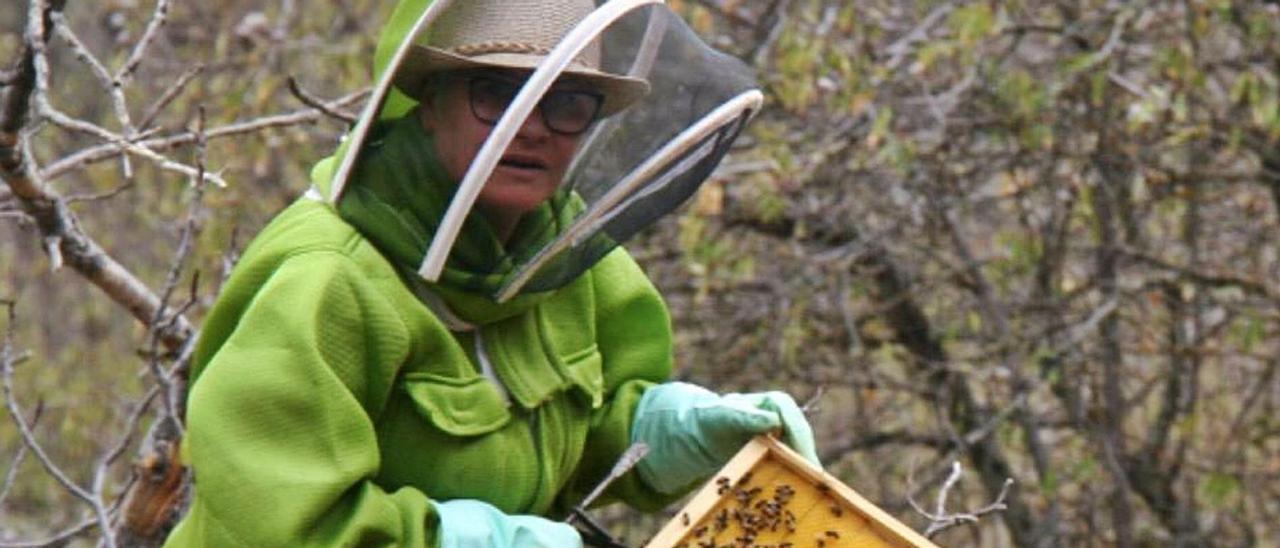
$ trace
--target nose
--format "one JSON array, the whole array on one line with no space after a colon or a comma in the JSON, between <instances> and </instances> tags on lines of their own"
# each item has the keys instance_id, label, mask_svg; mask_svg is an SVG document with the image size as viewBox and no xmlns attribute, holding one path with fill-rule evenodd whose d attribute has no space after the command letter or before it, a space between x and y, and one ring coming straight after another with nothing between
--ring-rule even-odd
<instances>
[{"instance_id":1,"label":"nose","mask_svg":"<svg viewBox=\"0 0 1280 548\"><path fill-rule=\"evenodd\" d=\"M545 122L542 112L540 107L534 109L526 119L517 134L517 138L530 139L543 139L551 136L552 132Z\"/></svg>"}]
</instances>

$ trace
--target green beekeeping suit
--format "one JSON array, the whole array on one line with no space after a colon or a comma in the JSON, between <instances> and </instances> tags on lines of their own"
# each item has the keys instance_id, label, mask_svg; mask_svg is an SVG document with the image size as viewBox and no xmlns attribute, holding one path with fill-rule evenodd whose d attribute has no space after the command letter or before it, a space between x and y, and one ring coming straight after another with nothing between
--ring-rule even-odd
<instances>
[{"instance_id":1,"label":"green beekeeping suit","mask_svg":"<svg viewBox=\"0 0 1280 548\"><path fill-rule=\"evenodd\" d=\"M337 208L320 199L300 199L275 218L247 249L204 324L192 368L184 453L196 475L193 506L168 539L168 546L435 545L439 525L431 501L478 498L509 514L557 515L596 485L631 441L631 420L645 390L667 379L672 369L670 319L656 290L625 251L618 248L568 286L498 304L472 290L503 270L503 249L534 245L555 233L523 233L504 245L478 215L468 221L440 284L424 283L413 274L454 185L427 152L431 142L412 114L413 102L398 94L390 99ZM609 498L653 509L671 501L631 473L612 486ZM400 39L426 2L409 0L397 7L380 43L379 58ZM313 178L323 197L333 158L319 164ZM545 218L574 208L545 206L529 215L545 217L537 226L562 226ZM550 201L574 199L561 193Z\"/></svg>"},{"instance_id":2,"label":"green beekeeping suit","mask_svg":"<svg viewBox=\"0 0 1280 548\"><path fill-rule=\"evenodd\" d=\"M622 501L640 509L658 509L712 475L753 435L776 433L817 465L812 431L796 401L782 392L721 395L691 384L672 382L671 319L657 291L626 252L613 245L676 206L710 174L747 118L745 112L718 121L720 130L667 152L662 140L695 127L754 94L750 79L723 77L746 69L711 51L669 10L655 8L639 26L619 25L622 53L663 42L648 80L628 80L586 61L562 83L590 82L606 103L626 89L654 90L614 120L613 146L579 146L605 162L543 187L536 199L507 211L471 211L460 225L442 225L458 191L455 145L477 135L490 139L475 108L476 88L468 89L472 117L441 124L437 102L422 106L396 89L312 175L312 190L276 217L247 248L204 323L191 368L183 455L195 474L192 508L166 540L169 546L314 546L581 547L580 533L558 520L600 482L627 448L642 443L650 449L634 470L613 483L600 502ZM586 23L597 3L584 0L458 0L457 23L430 28L405 51L432 52L420 40L468 35L455 51L484 51L499 46L529 62L543 51L541 19ZM401 0L386 25L375 56L374 73L381 84L427 66L426 61L393 71L389 62L431 0ZM529 129L565 121L564 100L587 92L537 99L538 116ZM352 143L360 143L353 172L335 187L336 167L356 151ZM525 44L508 40L511 29L539 31ZM564 242L589 242L562 255L542 254ZM627 29L671 29L660 41ZM460 227L457 239L439 248L432 240ZM485 190L512 182L489 176ZM539 271L521 269L549 256ZM590 236L581 227L597 227L600 237ZM639 147L640 133L655 141ZM634 170L649 179L622 176Z\"/></svg>"}]
</instances>

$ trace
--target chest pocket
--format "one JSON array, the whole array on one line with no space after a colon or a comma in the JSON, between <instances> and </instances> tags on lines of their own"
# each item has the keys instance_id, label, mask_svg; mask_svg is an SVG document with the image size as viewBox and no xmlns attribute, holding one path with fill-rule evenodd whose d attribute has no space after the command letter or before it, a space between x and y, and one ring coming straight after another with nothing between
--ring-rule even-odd
<instances>
[{"instance_id":1,"label":"chest pocket","mask_svg":"<svg viewBox=\"0 0 1280 548\"><path fill-rule=\"evenodd\" d=\"M448 434L461 437L476 436L496 431L508 423L512 416L502 396L489 380L479 375L463 378L451 377L422 372L405 373L401 384L418 412L440 430Z\"/></svg>"},{"instance_id":2,"label":"chest pocket","mask_svg":"<svg viewBox=\"0 0 1280 548\"><path fill-rule=\"evenodd\" d=\"M589 325L591 316L579 312L572 317L562 314L555 307L540 307L528 313L484 326L481 331L491 364L514 401L527 410L536 408L560 393L567 392L576 401L589 410L602 406L604 391L602 359L594 340L594 326Z\"/></svg>"},{"instance_id":3,"label":"chest pocket","mask_svg":"<svg viewBox=\"0 0 1280 548\"><path fill-rule=\"evenodd\" d=\"M562 374L569 385L569 389L581 403L593 409L599 408L602 404L604 391L602 365L604 360L593 343L590 347L573 354L561 358Z\"/></svg>"}]
</instances>

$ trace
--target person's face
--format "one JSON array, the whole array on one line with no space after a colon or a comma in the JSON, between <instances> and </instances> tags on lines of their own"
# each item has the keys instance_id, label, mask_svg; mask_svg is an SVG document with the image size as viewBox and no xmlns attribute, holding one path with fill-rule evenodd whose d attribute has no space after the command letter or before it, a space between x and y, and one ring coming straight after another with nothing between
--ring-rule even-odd
<instances>
[{"instance_id":1,"label":"person's face","mask_svg":"<svg viewBox=\"0 0 1280 548\"><path fill-rule=\"evenodd\" d=\"M571 162L583 132L594 118L599 106L599 98L583 82L558 82L521 127L478 196L477 203L484 212L507 217L518 216L531 210L554 193ZM485 71L452 74L440 79L422 99L421 122L428 132L434 133L437 156L453 181L461 181L497 121L528 74L506 71Z\"/></svg>"}]
</instances>

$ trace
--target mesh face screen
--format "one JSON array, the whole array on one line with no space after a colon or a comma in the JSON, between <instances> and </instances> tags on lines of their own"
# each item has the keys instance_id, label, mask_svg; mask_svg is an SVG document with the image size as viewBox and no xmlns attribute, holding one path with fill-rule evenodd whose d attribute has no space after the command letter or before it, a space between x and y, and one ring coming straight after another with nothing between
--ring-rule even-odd
<instances>
[{"instance_id":1,"label":"mesh face screen","mask_svg":"<svg viewBox=\"0 0 1280 548\"><path fill-rule=\"evenodd\" d=\"M552 255L530 277L520 290L527 292L545 291L565 285L613 249L689 198L712 172L724 156L745 123L745 114L722 126L669 160L657 174L642 181L617 204L588 211L578 218L584 229L563 234L544 249L552 251ZM600 202L586 202L598 206Z\"/></svg>"},{"instance_id":2,"label":"mesh face screen","mask_svg":"<svg viewBox=\"0 0 1280 548\"><path fill-rule=\"evenodd\" d=\"M743 63L710 48L677 16L662 5L639 10L617 22L602 35L605 72L643 76L651 86L650 94L620 113L601 121L584 138L563 187L572 194L568 206L581 208L572 224L550 228L561 235L539 250L528 250L515 260L517 275L510 278L504 289L508 295L551 290L568 283L617 246L685 202L717 167L752 113L738 112L708 124L708 116L756 87L752 70ZM695 126L706 128L699 136L688 133ZM642 177L635 172L645 165Z\"/></svg>"},{"instance_id":3,"label":"mesh face screen","mask_svg":"<svg viewBox=\"0 0 1280 548\"><path fill-rule=\"evenodd\" d=\"M503 301L519 294L552 290L569 283L621 243L686 201L715 169L762 100L751 69L737 59L713 50L663 4L649 4L610 20L632 4L599 0L600 7L548 54L535 72L529 65L497 67L491 58L484 67L439 72L438 91L420 110L440 164L457 186L440 215L432 214L421 223L434 231L418 272L433 282L444 269L455 279L468 279L466 287ZM557 131L544 112L548 89L553 97L571 91L598 95L609 117L596 121L584 132ZM513 79L520 92L504 91L494 107L473 116L458 104L476 103L449 78L492 76L496 72ZM601 48L600 66L559 65L579 46ZM607 22L606 28L583 32L596 22Z\"/></svg>"}]
</instances>

